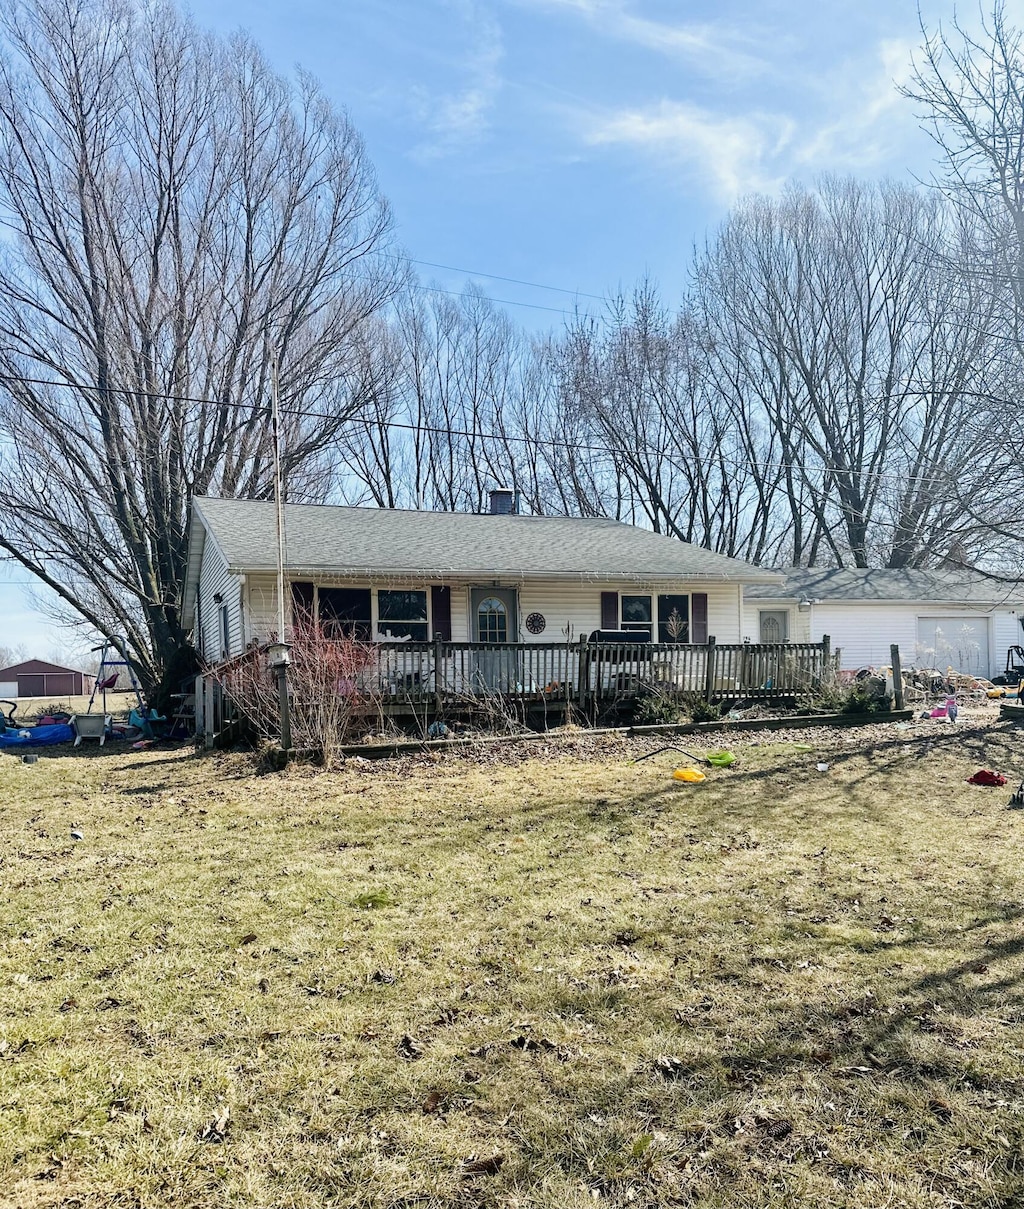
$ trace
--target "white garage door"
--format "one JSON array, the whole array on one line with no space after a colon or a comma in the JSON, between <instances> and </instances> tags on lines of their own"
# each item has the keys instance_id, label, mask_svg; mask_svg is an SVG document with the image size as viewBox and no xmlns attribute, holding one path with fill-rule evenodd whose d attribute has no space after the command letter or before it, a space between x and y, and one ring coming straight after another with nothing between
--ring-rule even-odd
<instances>
[{"instance_id":1,"label":"white garage door","mask_svg":"<svg viewBox=\"0 0 1024 1209\"><path fill-rule=\"evenodd\" d=\"M989 619L970 616L918 617L918 664L927 663L943 672L948 666L957 671L987 676L989 672Z\"/></svg>"}]
</instances>

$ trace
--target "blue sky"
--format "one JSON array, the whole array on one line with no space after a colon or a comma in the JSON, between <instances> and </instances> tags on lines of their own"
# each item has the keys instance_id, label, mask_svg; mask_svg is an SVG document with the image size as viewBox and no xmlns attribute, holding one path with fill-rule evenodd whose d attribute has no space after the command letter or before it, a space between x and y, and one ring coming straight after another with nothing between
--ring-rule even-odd
<instances>
[{"instance_id":1,"label":"blue sky","mask_svg":"<svg viewBox=\"0 0 1024 1209\"><path fill-rule=\"evenodd\" d=\"M810 179L822 172L928 179L936 167L933 146L893 84L905 80L920 37L916 0L864 0L857 4L800 0L319 0L261 3L238 0L196 0L191 9L200 23L223 32L246 27L283 73L300 64L313 73L363 134L384 191L393 204L399 240L413 259L470 270L487 293L510 304L510 314L536 331L561 324L564 310L601 310L599 298L650 273L673 301L684 291L693 243L703 241L735 200L750 191L776 192L789 178ZM0 643L24 642L33 654L49 652L61 638L20 586L0 584ZM422 279L445 289L461 290L467 274L418 264ZM948 0L920 0L929 26L952 15ZM1007 12L1020 23L1024 0L1012 0ZM519 286L484 274L538 283Z\"/></svg>"}]
</instances>

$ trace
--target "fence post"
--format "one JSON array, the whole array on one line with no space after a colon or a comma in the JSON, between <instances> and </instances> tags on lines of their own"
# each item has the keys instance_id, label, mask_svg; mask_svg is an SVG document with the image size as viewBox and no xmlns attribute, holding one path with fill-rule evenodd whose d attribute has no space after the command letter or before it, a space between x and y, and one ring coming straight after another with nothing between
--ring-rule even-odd
<instances>
[{"instance_id":1,"label":"fence post","mask_svg":"<svg viewBox=\"0 0 1024 1209\"><path fill-rule=\"evenodd\" d=\"M579 642L577 689L577 697L581 708L585 708L589 687L589 658L587 654L587 637L581 636Z\"/></svg>"},{"instance_id":2,"label":"fence post","mask_svg":"<svg viewBox=\"0 0 1024 1209\"><path fill-rule=\"evenodd\" d=\"M827 673L830 659L831 643L830 636L826 634L822 636L821 651L822 660L821 671L817 679L817 683L816 687L820 688L823 681Z\"/></svg>"},{"instance_id":3,"label":"fence post","mask_svg":"<svg viewBox=\"0 0 1024 1209\"><path fill-rule=\"evenodd\" d=\"M435 718L439 717L443 708L443 681L442 658L442 640L440 634L435 634L434 639L434 704Z\"/></svg>"},{"instance_id":4,"label":"fence post","mask_svg":"<svg viewBox=\"0 0 1024 1209\"><path fill-rule=\"evenodd\" d=\"M903 682L899 648L898 644L891 644L890 651L894 691L894 704L897 710L903 710L905 706Z\"/></svg>"},{"instance_id":5,"label":"fence post","mask_svg":"<svg viewBox=\"0 0 1024 1209\"><path fill-rule=\"evenodd\" d=\"M706 645L706 657L704 699L710 704L714 690L715 672L716 638L709 635Z\"/></svg>"}]
</instances>

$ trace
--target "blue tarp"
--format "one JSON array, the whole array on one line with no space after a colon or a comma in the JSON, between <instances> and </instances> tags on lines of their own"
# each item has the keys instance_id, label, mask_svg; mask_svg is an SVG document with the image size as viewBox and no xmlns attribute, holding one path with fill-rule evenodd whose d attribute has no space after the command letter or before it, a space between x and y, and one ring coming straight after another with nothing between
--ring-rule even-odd
<instances>
[{"instance_id":1,"label":"blue tarp","mask_svg":"<svg viewBox=\"0 0 1024 1209\"><path fill-rule=\"evenodd\" d=\"M68 724L53 724L24 729L14 729L8 728L0 732L0 748L45 746L73 741L75 736L72 726Z\"/></svg>"}]
</instances>

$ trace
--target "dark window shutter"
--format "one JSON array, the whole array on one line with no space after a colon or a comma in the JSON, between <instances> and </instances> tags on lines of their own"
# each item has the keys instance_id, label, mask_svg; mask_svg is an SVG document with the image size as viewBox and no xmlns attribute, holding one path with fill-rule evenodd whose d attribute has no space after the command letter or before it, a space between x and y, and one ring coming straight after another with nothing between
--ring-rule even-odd
<instances>
[{"instance_id":1,"label":"dark window shutter","mask_svg":"<svg viewBox=\"0 0 1024 1209\"><path fill-rule=\"evenodd\" d=\"M708 639L708 593L691 593L691 641L695 643L706 643Z\"/></svg>"},{"instance_id":2,"label":"dark window shutter","mask_svg":"<svg viewBox=\"0 0 1024 1209\"><path fill-rule=\"evenodd\" d=\"M314 586L312 582L304 581L292 581L291 586L291 591L293 614L293 622L304 623L308 624L312 622L314 611Z\"/></svg>"},{"instance_id":3,"label":"dark window shutter","mask_svg":"<svg viewBox=\"0 0 1024 1209\"><path fill-rule=\"evenodd\" d=\"M617 592L601 592L601 630L619 630L619 600Z\"/></svg>"},{"instance_id":4,"label":"dark window shutter","mask_svg":"<svg viewBox=\"0 0 1024 1209\"><path fill-rule=\"evenodd\" d=\"M451 641L452 632L451 611L451 587L440 585L433 585L431 589L431 605L433 632L433 636L447 642Z\"/></svg>"}]
</instances>

